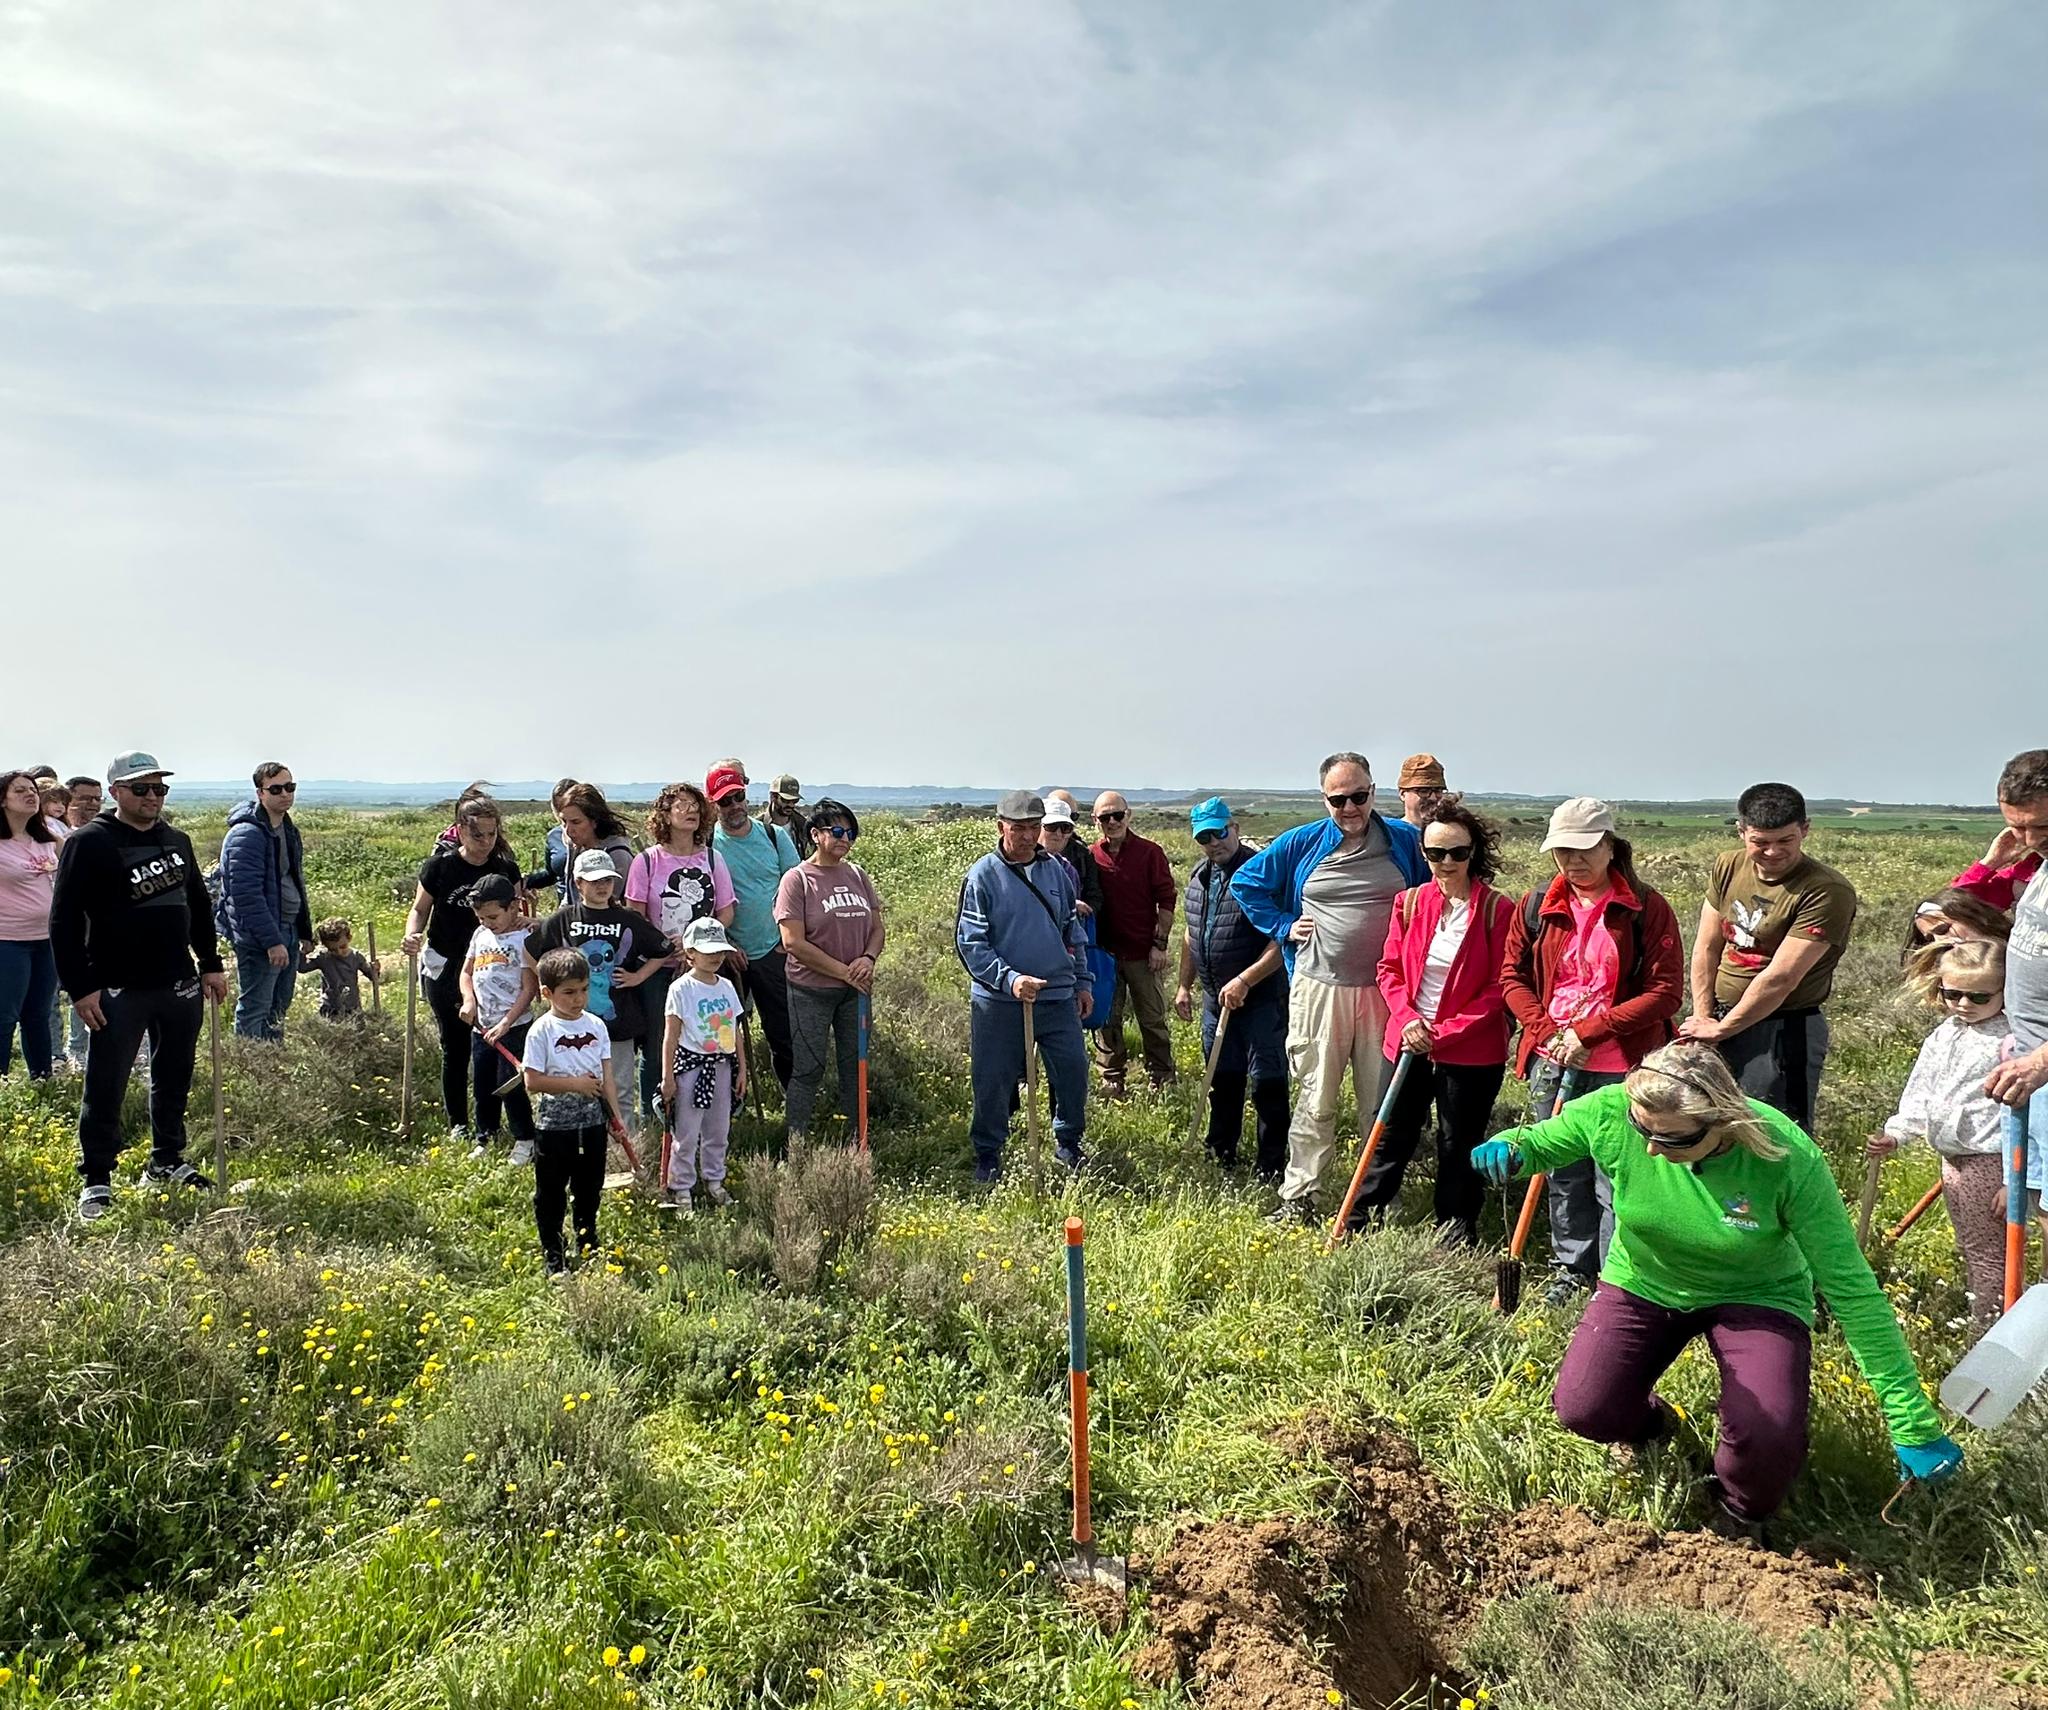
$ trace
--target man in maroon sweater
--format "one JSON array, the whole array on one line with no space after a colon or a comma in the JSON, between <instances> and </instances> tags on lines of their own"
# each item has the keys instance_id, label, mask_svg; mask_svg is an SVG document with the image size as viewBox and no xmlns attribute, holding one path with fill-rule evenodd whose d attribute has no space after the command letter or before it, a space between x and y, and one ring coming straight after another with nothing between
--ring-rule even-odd
<instances>
[{"instance_id":1,"label":"man in maroon sweater","mask_svg":"<svg viewBox=\"0 0 2048 1710\"><path fill-rule=\"evenodd\" d=\"M1173 1080L1174 1068L1162 979L1168 967L1167 948L1177 901L1177 886L1162 847L1130 831L1128 803L1121 794L1109 790L1098 797L1092 810L1100 837L1092 849L1104 898L1097 942L1117 960L1119 979L1108 1017L1096 1035L1096 1056L1108 1096L1123 1097L1128 1057L1123 1027L1127 1006L1136 1011L1147 1072L1155 1091Z\"/></svg>"}]
</instances>

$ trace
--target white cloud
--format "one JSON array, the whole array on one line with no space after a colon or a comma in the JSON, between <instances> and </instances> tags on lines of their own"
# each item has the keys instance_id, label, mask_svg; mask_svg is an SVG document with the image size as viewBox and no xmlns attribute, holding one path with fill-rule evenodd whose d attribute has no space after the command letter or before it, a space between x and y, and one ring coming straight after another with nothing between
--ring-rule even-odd
<instances>
[{"instance_id":1,"label":"white cloud","mask_svg":"<svg viewBox=\"0 0 2048 1710\"><path fill-rule=\"evenodd\" d=\"M1482 784L1686 793L1777 770L1841 792L1973 794L2033 708L1993 676L1984 743L1960 749L1872 672L1913 610L1959 584L2038 623L2042 504L2019 461L2042 437L2041 230L2014 232L2044 141L2021 7L1632 7L1582 15L1409 4L1299 11L916 5L340 8L16 4L0 9L0 459L0 519L30 621L147 628L154 658L79 706L61 654L29 665L37 752L151 741L232 774L254 744L315 775L685 771L729 746L787 755L807 773L890 781L1131 770L1134 782L1279 781L1338 741L1436 748ZM1567 727L1530 749L1544 659L1574 650L1615 663L1570 684ZM1784 668L1842 719L1774 721ZM864 685L860 717L825 716L808 668ZM593 662L587 696L551 694L565 646ZM671 710L714 658L728 703ZM1728 610L1732 591L1800 624L1752 631Z\"/></svg>"}]
</instances>

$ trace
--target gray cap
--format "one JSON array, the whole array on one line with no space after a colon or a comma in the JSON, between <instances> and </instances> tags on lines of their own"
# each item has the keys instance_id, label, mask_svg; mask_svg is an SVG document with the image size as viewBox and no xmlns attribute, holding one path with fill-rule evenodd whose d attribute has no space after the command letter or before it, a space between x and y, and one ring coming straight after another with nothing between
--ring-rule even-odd
<instances>
[{"instance_id":1,"label":"gray cap","mask_svg":"<svg viewBox=\"0 0 2048 1710\"><path fill-rule=\"evenodd\" d=\"M998 819L1013 821L1042 821L1045 816L1045 804L1040 796L1027 790L1012 790L1002 795L997 804L996 811Z\"/></svg>"}]
</instances>

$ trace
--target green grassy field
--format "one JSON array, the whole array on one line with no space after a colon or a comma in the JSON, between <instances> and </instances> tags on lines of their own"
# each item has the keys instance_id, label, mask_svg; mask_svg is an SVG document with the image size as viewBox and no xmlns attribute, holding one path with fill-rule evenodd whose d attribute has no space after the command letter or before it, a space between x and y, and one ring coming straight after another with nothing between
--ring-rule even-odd
<instances>
[{"instance_id":1,"label":"green grassy field","mask_svg":"<svg viewBox=\"0 0 2048 1710\"><path fill-rule=\"evenodd\" d=\"M525 1176L438 1145L430 1096L411 1145L398 1140L399 1000L362 1028L323 1028L303 1001L285 1048L227 1048L235 1191L224 1202L129 1193L89 1232L72 1223L75 1083L0 1092L0 1705L222 1706L1053 1705L1484 1703L1510 1710L2017 1703L2048 1677L2048 1449L2031 1406L1940 1495L1911 1494L1899 1529L1877 1520L1896 1479L1874 1401L1832 1332L1817 1342L1813 1457L1779 1531L1810 1550L1784 1572L1731 1546L1645 1545L1659 1607L1539 1590L1540 1541L1570 1504L1607 1538L1692 1524L1695 1471L1674 1455L1631 1472L1555 1427L1546 1399L1571 1324L1534 1304L1510 1320L1489 1310L1491 1266L1398 1229L1324 1256L1316 1239L1267 1227L1262 1193L1229 1184L1186 1146L1190 1092L1090 1110L1099 1171L1039 1204L1022 1169L989 1198L967 1186L964 978L950 947L955 889L991 828L876 820L859 849L891 915L875 1008L875 1171L832 1146L778 1165L769 1128L741 1122L737 1209L677 1225L626 1192L606 1197L604 1258L556 1289L540 1273ZM1195 1520L1268 1520L1259 1586L1276 1598L1282 1685L1253 1695L1250 1641L1234 1642L1240 1668L1179 1680L1157 1660L1186 1609L1141 1573L1128 1625L1063 1596L1050 1570L1067 1545L1060 1219L1087 1218L1094 1348L1096 1521L1106 1548L1160 1561ZM1929 1022L1895 992L1898 939L1911 903L1981 850L1989 829L1965 819L1915 828L1858 821L1816 837L1863 893L1864 913L1838 982L1822 1137L1847 1188ZM388 958L418 862L441 815L305 815L315 911L375 920ZM1964 1346L1953 1242L1938 1212L1878 1263L1930 1381ZM1641 868L1690 922L1719 827L1635 827ZM1410 1608L1429 1610L1428 1660L1370 1666ZM1825 1572L1843 1586L1825 1627L1774 1618ZM1882 1209L1897 1216L1933 1177L1925 1153L1892 1165ZM1696 1352L1671 1387L1689 1415L1711 1417L1712 1365ZM1380 1539L1430 1592L1361 1566L1357 1540ZM1537 872L1533 823L1516 826L1513 877ZM1195 857L1182 822L1159 829L1182 872ZM437 1085L425 1028L417 1084ZM541 821L510 827L531 856ZM220 822L189 818L204 851ZM207 1130L203 1063L193 1133Z\"/></svg>"}]
</instances>

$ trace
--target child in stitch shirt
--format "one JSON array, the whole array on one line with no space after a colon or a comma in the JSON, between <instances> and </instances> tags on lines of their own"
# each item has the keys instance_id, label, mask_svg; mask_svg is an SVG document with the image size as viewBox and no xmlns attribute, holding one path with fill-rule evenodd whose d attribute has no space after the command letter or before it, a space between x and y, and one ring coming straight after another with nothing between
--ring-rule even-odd
<instances>
[{"instance_id":1,"label":"child in stitch shirt","mask_svg":"<svg viewBox=\"0 0 2048 1710\"><path fill-rule=\"evenodd\" d=\"M745 1094L746 1066L740 1024L742 1005L736 989L719 972L733 945L716 918L693 921L682 937L690 968L672 984L666 1003L661 1094L672 1127L664 1162L664 1205L688 1215L698 1183L714 1205L725 1206L731 1199L723 1184L732 1113Z\"/></svg>"}]
</instances>

